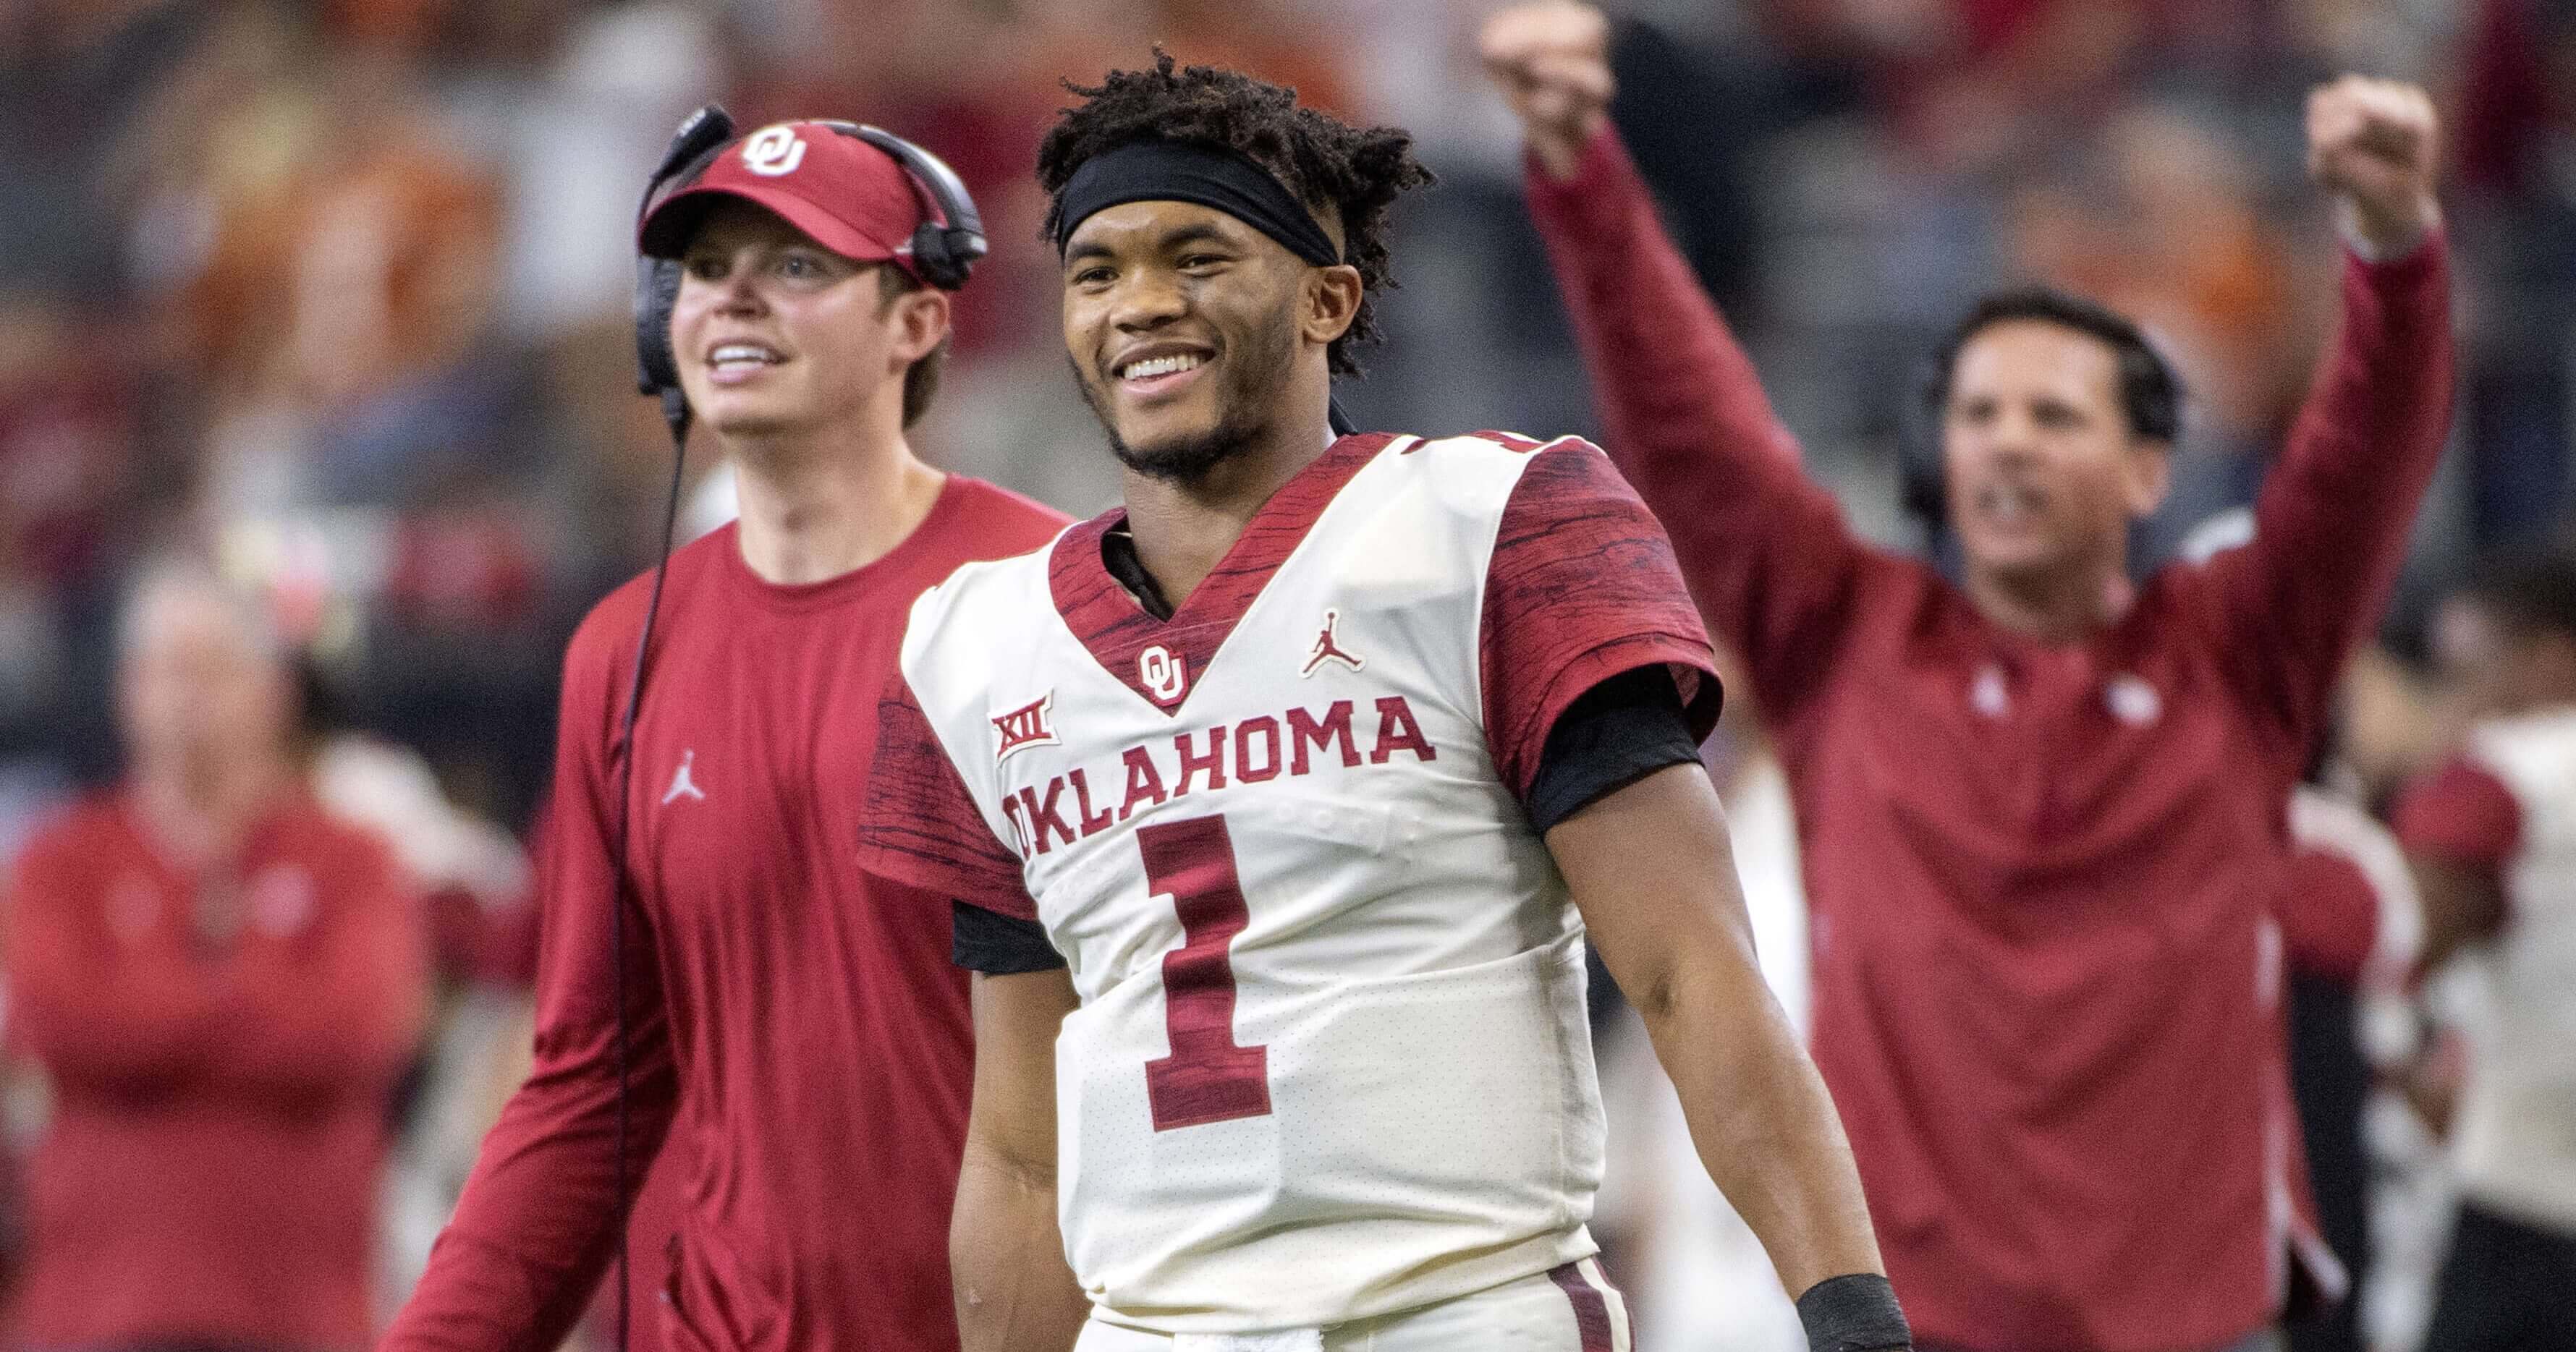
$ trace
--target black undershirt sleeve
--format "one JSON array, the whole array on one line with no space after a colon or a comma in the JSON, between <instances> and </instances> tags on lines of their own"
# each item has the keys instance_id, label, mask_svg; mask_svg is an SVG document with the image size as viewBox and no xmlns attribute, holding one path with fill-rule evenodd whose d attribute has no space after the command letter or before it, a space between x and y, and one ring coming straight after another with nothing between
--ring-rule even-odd
<instances>
[{"instance_id":1,"label":"black undershirt sleeve","mask_svg":"<svg viewBox=\"0 0 2576 1352\"><path fill-rule=\"evenodd\" d=\"M1525 806L1533 828L1542 834L1594 801L1669 765L1698 762L1698 750L1679 691L1668 668L1657 664L1634 668L1601 681L1569 705L1550 730Z\"/></svg>"},{"instance_id":2,"label":"black undershirt sleeve","mask_svg":"<svg viewBox=\"0 0 2576 1352\"><path fill-rule=\"evenodd\" d=\"M958 966L992 976L1059 969L1067 965L1063 957L1052 947L1041 922L1004 915L963 901L952 901L953 932L952 961Z\"/></svg>"}]
</instances>

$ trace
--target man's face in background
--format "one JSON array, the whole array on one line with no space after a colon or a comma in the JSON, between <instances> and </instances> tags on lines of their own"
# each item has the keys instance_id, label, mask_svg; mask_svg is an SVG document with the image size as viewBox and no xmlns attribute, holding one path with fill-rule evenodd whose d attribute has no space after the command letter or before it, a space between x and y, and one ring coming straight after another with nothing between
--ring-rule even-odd
<instances>
[{"instance_id":1,"label":"man's face in background","mask_svg":"<svg viewBox=\"0 0 2576 1352\"><path fill-rule=\"evenodd\" d=\"M2120 395L2118 355L2109 344L2088 333L2042 319L2012 319L1985 326L1959 348L1940 418L1949 519L1971 569L2002 576L2025 575L2123 559L2130 523L2161 503L2167 482L2167 446L2134 434Z\"/></svg>"}]
</instances>

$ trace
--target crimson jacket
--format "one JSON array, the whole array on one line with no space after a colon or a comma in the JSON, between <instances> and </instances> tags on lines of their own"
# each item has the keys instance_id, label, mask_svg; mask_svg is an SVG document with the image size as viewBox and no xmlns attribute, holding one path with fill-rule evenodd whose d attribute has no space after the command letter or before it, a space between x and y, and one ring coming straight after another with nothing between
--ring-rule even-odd
<instances>
[{"instance_id":1,"label":"crimson jacket","mask_svg":"<svg viewBox=\"0 0 2576 1352\"><path fill-rule=\"evenodd\" d=\"M30 1167L30 1266L13 1313L12 1340L42 1347L201 1340L318 1349L364 1348L374 1328L371 1298L379 1176L389 1142L394 1082L416 1048L428 1013L430 961L422 910L379 839L300 800L280 807L257 826L231 864L194 876L173 865L143 834L127 798L113 794L83 802L31 839L16 868L8 914L9 1037L47 1073L52 1113Z\"/></svg>"}]
</instances>

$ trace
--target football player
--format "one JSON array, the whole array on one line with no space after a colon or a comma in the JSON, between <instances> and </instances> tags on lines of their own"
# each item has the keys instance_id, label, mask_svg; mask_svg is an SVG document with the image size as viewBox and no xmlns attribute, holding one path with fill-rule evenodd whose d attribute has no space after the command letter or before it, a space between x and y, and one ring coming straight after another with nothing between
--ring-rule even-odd
<instances>
[{"instance_id":1,"label":"football player","mask_svg":"<svg viewBox=\"0 0 2576 1352\"><path fill-rule=\"evenodd\" d=\"M2576 550L2563 546L2498 559L2444 611L2436 646L2473 722L2443 767L2414 784L2400 801L2395 819L2425 906L2424 973L2468 952L2485 962L2491 1013L2475 1041L2455 1116L2436 1125L2448 1130L2462 1200L2425 1347L2473 1351L2565 1343L2576 1314L2576 998L2576 735Z\"/></svg>"},{"instance_id":2,"label":"football player","mask_svg":"<svg viewBox=\"0 0 2576 1352\"><path fill-rule=\"evenodd\" d=\"M1158 58L1150 69L1113 72L1050 131L1040 151L1071 367L1124 469L1124 505L1017 559L964 567L914 605L884 713L865 851L875 867L956 897L961 950L978 935L976 1086L951 1244L961 1336L979 1349L1127 1349L1616 1349L1631 1344L1585 1224L1601 1172L1603 1122L1583 1001L1587 942L1642 1013L1708 1169L1759 1233L1822 1348L1906 1347L1834 1107L1758 971L1717 797L1694 751L1719 705L1710 651L1662 532L1595 446L1491 433L1441 439L1331 431L1330 382L1373 335L1372 293L1388 284L1387 209L1428 177L1400 130L1348 126L1254 77Z\"/></svg>"}]
</instances>

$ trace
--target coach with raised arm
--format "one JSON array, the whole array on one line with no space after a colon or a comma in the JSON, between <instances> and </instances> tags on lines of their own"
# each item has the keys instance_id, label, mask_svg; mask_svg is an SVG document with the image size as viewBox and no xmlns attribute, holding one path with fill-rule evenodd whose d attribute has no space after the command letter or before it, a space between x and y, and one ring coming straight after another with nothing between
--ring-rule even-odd
<instances>
[{"instance_id":1,"label":"coach with raised arm","mask_svg":"<svg viewBox=\"0 0 2576 1352\"><path fill-rule=\"evenodd\" d=\"M1769 407L1751 365L1671 244L1605 110L1612 90L1603 17L1586 6L1546 2L1506 11L1485 28L1483 54L1528 135L1527 192L1589 361L1613 456L1666 526L1713 635L1743 659L1791 780L1814 919L1814 1056L1846 1121L1891 1277L1924 1346L2112 1351L2261 1347L2292 1297L2345 1284L2332 1258L2295 1221L2301 1182L2286 1080L2274 898L2291 857L2283 804L2328 716L2328 696L2350 647L2378 616L2448 425L2452 384L2448 259L2433 191L2436 117L2419 89L2351 76L2315 91L2307 109L2310 170L2335 199L2344 248L2341 330L2259 500L2252 544L2133 582L2123 564L2130 525L2163 498L2180 402L2175 376L2130 321L2081 299L2033 289L1987 298L1949 336L1926 401L1940 432L1948 523L1963 549L1963 581L1857 540Z\"/></svg>"}]
</instances>

